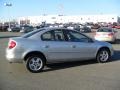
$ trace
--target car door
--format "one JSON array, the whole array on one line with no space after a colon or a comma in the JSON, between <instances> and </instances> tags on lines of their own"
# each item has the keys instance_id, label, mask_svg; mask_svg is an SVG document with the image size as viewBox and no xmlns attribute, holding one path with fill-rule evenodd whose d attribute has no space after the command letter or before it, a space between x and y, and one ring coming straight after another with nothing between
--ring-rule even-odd
<instances>
[{"instance_id":1,"label":"car door","mask_svg":"<svg viewBox=\"0 0 120 90\"><path fill-rule=\"evenodd\" d=\"M74 58L73 53L74 55L73 50L74 46L73 48L71 44L70 46L70 42L69 44L67 40L66 42L65 34L64 36L63 30L59 29L55 29L57 30L52 30L45 33L41 35L41 39L43 40L44 49L47 55L47 59L49 59L49 61L66 61L70 59L73 59Z\"/></svg>"},{"instance_id":2,"label":"car door","mask_svg":"<svg viewBox=\"0 0 120 90\"><path fill-rule=\"evenodd\" d=\"M93 41L88 37L82 34L72 30L66 30L64 31L66 36L68 40L66 41L68 41L67 45L71 48L72 48L70 52L71 52L72 55L75 60L77 59L80 60L94 58L95 56L96 50L97 48Z\"/></svg>"}]
</instances>

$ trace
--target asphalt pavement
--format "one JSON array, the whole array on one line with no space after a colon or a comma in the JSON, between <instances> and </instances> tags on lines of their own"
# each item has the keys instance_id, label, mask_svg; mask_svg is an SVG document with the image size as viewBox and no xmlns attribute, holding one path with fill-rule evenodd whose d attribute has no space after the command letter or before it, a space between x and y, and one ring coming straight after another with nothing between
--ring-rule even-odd
<instances>
[{"instance_id":1,"label":"asphalt pavement","mask_svg":"<svg viewBox=\"0 0 120 90\"><path fill-rule=\"evenodd\" d=\"M26 68L24 64L19 64L15 63L11 64L5 59L5 49L7 46L8 41L8 37L18 36L22 34L18 33L4 32L0 32L0 36L3 38L0 38L0 90L120 90L120 31L118 31L117 35L117 39L118 39L116 44L112 44L115 51L115 53L113 57L112 58L111 62L106 63L102 64L98 63L95 61L94 60L90 61L73 62L54 64L49 64L47 67L46 66L44 71L39 73L30 73L30 72L26 70ZM93 33L85 33L88 35L92 37L93 37Z\"/></svg>"}]
</instances>

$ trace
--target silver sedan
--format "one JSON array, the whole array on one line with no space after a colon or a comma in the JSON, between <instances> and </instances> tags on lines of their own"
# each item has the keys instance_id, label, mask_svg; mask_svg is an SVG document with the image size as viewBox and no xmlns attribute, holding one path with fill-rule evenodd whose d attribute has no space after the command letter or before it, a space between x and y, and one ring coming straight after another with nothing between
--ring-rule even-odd
<instances>
[{"instance_id":1,"label":"silver sedan","mask_svg":"<svg viewBox=\"0 0 120 90\"><path fill-rule=\"evenodd\" d=\"M81 33L74 30L70 30L65 28L41 28L43 29L35 30L20 37L12 38L10 38L7 49L6 50L6 57L9 62L25 62L26 66L26 67L30 72L34 72L34 73L42 71L47 62L59 62L84 60L88 60L95 59L99 62L103 63L109 61L111 56L113 55L113 50L112 45L106 42L102 42L94 40L87 36Z\"/></svg>"}]
</instances>

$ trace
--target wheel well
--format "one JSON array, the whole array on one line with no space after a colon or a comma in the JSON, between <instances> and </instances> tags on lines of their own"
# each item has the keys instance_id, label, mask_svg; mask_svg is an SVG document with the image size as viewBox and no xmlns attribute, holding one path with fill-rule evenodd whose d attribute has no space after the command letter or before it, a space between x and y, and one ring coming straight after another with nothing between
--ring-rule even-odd
<instances>
[{"instance_id":1,"label":"wheel well","mask_svg":"<svg viewBox=\"0 0 120 90\"><path fill-rule=\"evenodd\" d=\"M38 51L31 51L33 52L29 52L24 58L24 61L26 61L29 56L34 55L38 55L45 60L46 63L46 58L44 54Z\"/></svg>"},{"instance_id":2,"label":"wheel well","mask_svg":"<svg viewBox=\"0 0 120 90\"><path fill-rule=\"evenodd\" d=\"M107 47L101 47L98 51L98 52L103 49L107 49L105 50L109 51L110 56L111 54L110 49Z\"/></svg>"}]
</instances>

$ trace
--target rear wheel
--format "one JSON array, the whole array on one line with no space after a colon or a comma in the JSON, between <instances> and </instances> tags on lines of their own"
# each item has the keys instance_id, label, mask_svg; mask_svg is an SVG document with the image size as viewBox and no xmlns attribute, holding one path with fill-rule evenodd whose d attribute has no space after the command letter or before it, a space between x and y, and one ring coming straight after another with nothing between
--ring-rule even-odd
<instances>
[{"instance_id":1,"label":"rear wheel","mask_svg":"<svg viewBox=\"0 0 120 90\"><path fill-rule=\"evenodd\" d=\"M30 55L32 56L28 56L26 63L26 67L29 71L34 73L41 72L43 69L45 65L45 63L44 58L43 58L38 55Z\"/></svg>"},{"instance_id":2,"label":"rear wheel","mask_svg":"<svg viewBox=\"0 0 120 90\"><path fill-rule=\"evenodd\" d=\"M102 50L98 51L98 53L96 57L97 61L100 63L104 63L109 61L110 57L110 52L106 49L100 49Z\"/></svg>"}]
</instances>

